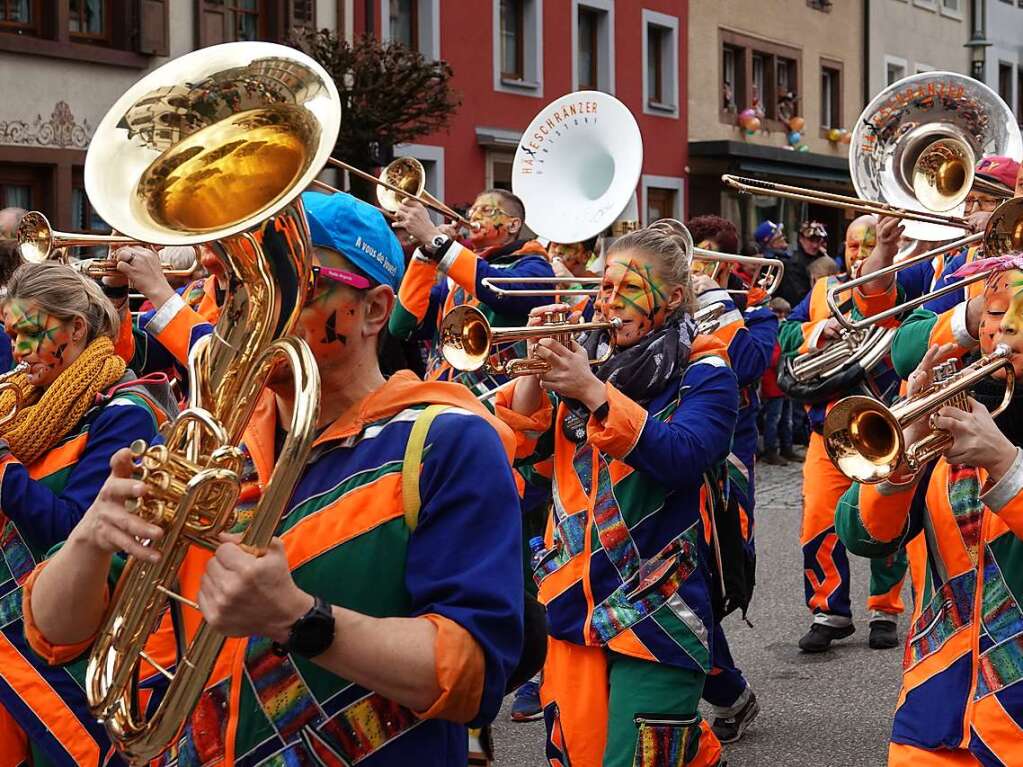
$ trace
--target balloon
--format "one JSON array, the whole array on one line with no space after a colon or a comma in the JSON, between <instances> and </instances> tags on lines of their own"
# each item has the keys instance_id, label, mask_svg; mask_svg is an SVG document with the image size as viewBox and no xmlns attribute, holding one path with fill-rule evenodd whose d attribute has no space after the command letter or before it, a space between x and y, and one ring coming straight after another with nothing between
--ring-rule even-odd
<instances>
[{"instance_id":1,"label":"balloon","mask_svg":"<svg viewBox=\"0 0 1023 767\"><path fill-rule=\"evenodd\" d=\"M795 146L799 144L802 137L800 132L796 131L793 131L788 134L788 141L790 145Z\"/></svg>"},{"instance_id":2,"label":"balloon","mask_svg":"<svg viewBox=\"0 0 1023 767\"><path fill-rule=\"evenodd\" d=\"M761 122L758 117L754 116L749 120L745 126L748 134L752 135L759 131L761 127Z\"/></svg>"},{"instance_id":3,"label":"balloon","mask_svg":"<svg viewBox=\"0 0 1023 767\"><path fill-rule=\"evenodd\" d=\"M842 132L836 128L832 128L827 131L826 137L829 142L836 143L841 139Z\"/></svg>"},{"instance_id":4,"label":"balloon","mask_svg":"<svg viewBox=\"0 0 1023 767\"><path fill-rule=\"evenodd\" d=\"M788 122L788 126L792 132L801 132L805 126L805 119L800 116L793 116Z\"/></svg>"},{"instance_id":5,"label":"balloon","mask_svg":"<svg viewBox=\"0 0 1023 767\"><path fill-rule=\"evenodd\" d=\"M847 130L843 130L840 142L847 145L851 143L852 137L851 132Z\"/></svg>"},{"instance_id":6,"label":"balloon","mask_svg":"<svg viewBox=\"0 0 1023 767\"><path fill-rule=\"evenodd\" d=\"M796 148L796 151L801 152L808 152L809 150L809 146L804 144L802 144Z\"/></svg>"},{"instance_id":7,"label":"balloon","mask_svg":"<svg viewBox=\"0 0 1023 767\"><path fill-rule=\"evenodd\" d=\"M759 121L756 112L751 108L747 108L739 113L738 118L738 122L740 126L747 129L751 129L750 123L755 120Z\"/></svg>"}]
</instances>

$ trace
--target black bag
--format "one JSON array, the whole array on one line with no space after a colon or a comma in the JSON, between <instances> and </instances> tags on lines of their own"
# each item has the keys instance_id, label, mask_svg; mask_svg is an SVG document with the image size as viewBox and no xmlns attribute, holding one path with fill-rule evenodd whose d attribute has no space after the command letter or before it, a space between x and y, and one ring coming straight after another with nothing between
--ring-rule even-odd
<instances>
[{"instance_id":1,"label":"black bag","mask_svg":"<svg viewBox=\"0 0 1023 767\"><path fill-rule=\"evenodd\" d=\"M711 556L708 561L708 568L711 574L711 602L715 619L719 621L737 609L741 610L744 620L753 595L755 584L756 557L753 551L746 546L742 533L738 502L736 494L726 494L727 478L727 468L723 463L705 475L705 485L707 489L708 515L712 524L710 548Z\"/></svg>"}]
</instances>

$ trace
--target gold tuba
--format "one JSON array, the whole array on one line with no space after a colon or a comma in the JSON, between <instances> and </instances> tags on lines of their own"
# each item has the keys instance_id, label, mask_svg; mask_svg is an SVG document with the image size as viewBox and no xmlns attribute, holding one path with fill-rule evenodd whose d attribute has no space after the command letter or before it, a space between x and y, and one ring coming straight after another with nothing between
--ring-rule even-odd
<instances>
[{"instance_id":1,"label":"gold tuba","mask_svg":"<svg viewBox=\"0 0 1023 767\"><path fill-rule=\"evenodd\" d=\"M944 404L965 409L967 393L975 384L1001 370L1006 369L1006 388L1002 403L991 415L997 415L1009 405L1013 394L1015 379L1009 346L1000 345L994 350L957 373L953 360L935 368L934 382L926 390L889 408L875 399L858 395L846 397L836 403L826 416L823 433L826 450L833 464L846 476L857 483L874 484L892 478L903 465L912 473L939 455L951 442L951 436L945 431L935 430L915 443L906 444L904 429L919 419L933 416Z\"/></svg>"},{"instance_id":2,"label":"gold tuba","mask_svg":"<svg viewBox=\"0 0 1023 767\"><path fill-rule=\"evenodd\" d=\"M138 475L150 489L134 510L142 517L164 528L164 537L148 544L162 555L158 563L128 560L88 663L85 687L92 713L104 723L115 745L131 764L144 764L171 745L204 689L225 638L200 620L193 637L184 636L175 620L180 657L173 672L150 660L143 649L165 610L196 609L196 604L174 592L179 568L191 547L216 548L219 533L233 526L244 456L239 442L269 376L281 366L289 366L295 392L294 411L285 444L243 536L243 544L258 552L266 549L305 463L313 440L319 408L319 371L306 343L292 335L311 279L311 244L299 194L320 171L334 145L340 122L340 99L330 76L313 59L289 47L248 41L201 49L165 64L129 89L103 118L86 157L85 185L96 211L117 230L139 241L170 245L210 243L225 265L229 283L216 330L193 347L189 362L189 407L163 430L164 445L133 444ZM169 678L166 696L148 719L137 700L140 661L149 661Z\"/></svg>"}]
</instances>

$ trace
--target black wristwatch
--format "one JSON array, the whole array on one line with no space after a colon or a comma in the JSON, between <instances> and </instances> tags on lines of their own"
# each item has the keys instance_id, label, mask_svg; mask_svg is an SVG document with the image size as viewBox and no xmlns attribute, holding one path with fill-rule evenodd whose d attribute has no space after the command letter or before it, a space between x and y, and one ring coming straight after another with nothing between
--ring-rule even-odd
<instances>
[{"instance_id":1,"label":"black wristwatch","mask_svg":"<svg viewBox=\"0 0 1023 767\"><path fill-rule=\"evenodd\" d=\"M432 260L439 261L446 253L452 241L451 238L444 234L438 234L423 245L422 249L428 256Z\"/></svg>"},{"instance_id":2,"label":"black wristwatch","mask_svg":"<svg viewBox=\"0 0 1023 767\"><path fill-rule=\"evenodd\" d=\"M283 644L274 642L272 651L281 656L293 653L306 658L314 658L328 649L333 642L335 633L335 621L330 604L317 595L313 607L291 626L288 640Z\"/></svg>"}]
</instances>

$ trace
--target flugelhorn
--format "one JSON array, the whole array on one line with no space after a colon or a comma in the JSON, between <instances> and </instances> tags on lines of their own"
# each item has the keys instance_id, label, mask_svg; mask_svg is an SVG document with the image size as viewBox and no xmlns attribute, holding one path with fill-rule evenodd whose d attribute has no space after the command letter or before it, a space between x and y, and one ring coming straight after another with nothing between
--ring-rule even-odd
<instances>
[{"instance_id":1,"label":"flugelhorn","mask_svg":"<svg viewBox=\"0 0 1023 767\"><path fill-rule=\"evenodd\" d=\"M939 255L953 253L977 243L983 243L985 257L994 257L1023 251L1023 198L1013 198L1002 203L991 215L984 232L977 233L937 247L913 257L837 285L828 292L826 300L832 314L848 330L862 330L891 317L896 316L945 295L987 278L991 271L982 271L898 304L888 309L857 320L845 316L839 309L839 295L855 289L864 284L889 275L893 275L918 263L931 260Z\"/></svg>"},{"instance_id":2,"label":"flugelhorn","mask_svg":"<svg viewBox=\"0 0 1023 767\"><path fill-rule=\"evenodd\" d=\"M902 466L914 473L946 449L952 438L947 432L935 429L917 442L906 444L905 428L923 418L931 418L941 407L948 405L966 409L968 391L979 382L1004 369L1006 373L1004 398L992 415L997 415L1008 406L1013 395L1015 379L1010 348L1000 344L992 352L956 373L953 361L935 370L935 380L927 389L889 408L874 398L856 395L839 400L826 416L823 431L825 447L832 462L844 475L856 482L872 484L894 478Z\"/></svg>"},{"instance_id":3,"label":"flugelhorn","mask_svg":"<svg viewBox=\"0 0 1023 767\"><path fill-rule=\"evenodd\" d=\"M470 230L476 227L470 221L436 198L425 189L426 179L426 172L421 162L415 158L409 156L396 158L383 169L378 178L348 163L332 157L328 159L328 163L362 179L376 185L378 202L381 209L392 214L398 210L405 199L413 199L449 219ZM322 182L317 182L321 188L325 186Z\"/></svg>"},{"instance_id":4,"label":"flugelhorn","mask_svg":"<svg viewBox=\"0 0 1023 767\"><path fill-rule=\"evenodd\" d=\"M119 235L92 235L55 231L44 214L36 210L25 214L20 220L16 235L21 256L28 263L39 263L57 257L63 262L78 269L91 278L98 279L107 276L120 276L115 259L91 259L81 268L68 260L67 248L105 246L112 247L140 244L137 240ZM197 256L189 269L177 269L167 264L160 266L166 277L189 277L199 265Z\"/></svg>"},{"instance_id":5,"label":"flugelhorn","mask_svg":"<svg viewBox=\"0 0 1023 767\"><path fill-rule=\"evenodd\" d=\"M440 341L443 358L457 370L469 373L486 367L487 372L515 377L545 372L549 367L543 360L532 358L517 358L494 364L488 362L495 345L542 338L554 338L566 344L576 333L595 330L608 331L609 339L606 352L599 358L590 361L590 365L597 365L607 360L614 351L614 334L621 325L620 319L574 323L569 322L570 311L553 311L546 314L542 325L501 328L492 328L483 313L468 304L453 308L443 319L440 328Z\"/></svg>"},{"instance_id":6,"label":"flugelhorn","mask_svg":"<svg viewBox=\"0 0 1023 767\"><path fill-rule=\"evenodd\" d=\"M193 346L189 355L189 407L163 428L163 445L133 444L137 476L147 484L147 494L137 504L136 513L164 529L163 537L145 543L161 556L157 562L129 557L90 655L84 685L92 714L105 725L113 743L131 765L147 764L175 741L207 684L226 637L202 620L193 601L178 592L179 568L193 548L212 549L237 521L236 505L246 458L241 441L269 376L279 368L289 369L295 403L277 459L242 535L241 544L258 553L266 550L309 457L318 421L320 387L316 361L305 341L293 335L311 279L312 246L300 194L321 170L335 144L341 120L341 102L332 78L314 59L292 48L265 42L236 42L204 48L170 61L146 75L117 100L98 125L86 157L84 179L90 200L103 220L135 240L165 245L209 244L230 277L216 328ZM174 670L147 654L147 643L168 610L172 616L178 654ZM138 681L143 660L168 677L165 692L155 709L140 704Z\"/></svg>"}]
</instances>

